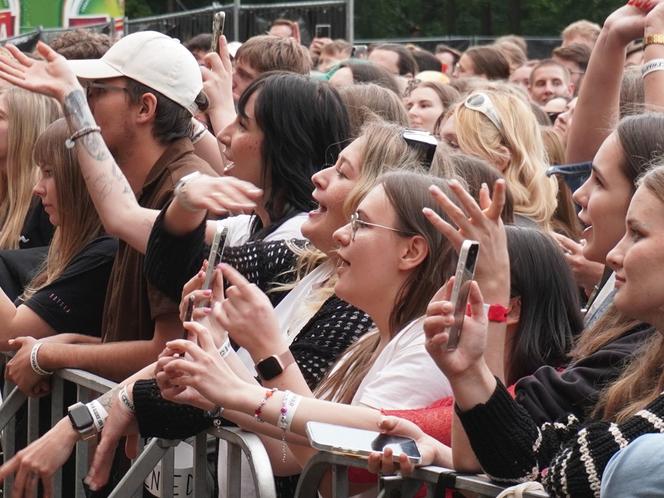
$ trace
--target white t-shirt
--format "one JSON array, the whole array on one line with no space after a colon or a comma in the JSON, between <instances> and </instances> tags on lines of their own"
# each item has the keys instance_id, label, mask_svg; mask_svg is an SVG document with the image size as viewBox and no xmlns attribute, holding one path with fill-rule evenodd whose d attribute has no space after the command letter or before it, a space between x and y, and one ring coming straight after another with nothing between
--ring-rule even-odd
<instances>
[{"instance_id":1,"label":"white t-shirt","mask_svg":"<svg viewBox=\"0 0 664 498\"><path fill-rule=\"evenodd\" d=\"M238 215L216 221L219 226L228 228L228 233L226 239L226 244L231 247L242 245L248 241L250 235L251 223L253 219L253 215ZM300 239L304 239L300 229L302 225L307 218L307 213L300 213L287 220L271 233L262 240L268 242L281 240Z\"/></svg>"},{"instance_id":2,"label":"white t-shirt","mask_svg":"<svg viewBox=\"0 0 664 498\"><path fill-rule=\"evenodd\" d=\"M425 348L425 335L423 329L423 317L410 323L394 336L379 355L358 388L351 404L362 405L377 409L411 409L424 407L439 399L452 395L450 383L431 358Z\"/></svg>"}]
</instances>

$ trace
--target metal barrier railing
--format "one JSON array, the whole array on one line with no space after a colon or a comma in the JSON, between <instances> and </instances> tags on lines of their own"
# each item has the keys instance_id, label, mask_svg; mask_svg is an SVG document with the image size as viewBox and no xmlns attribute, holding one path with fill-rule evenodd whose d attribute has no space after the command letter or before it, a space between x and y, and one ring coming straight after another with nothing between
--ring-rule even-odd
<instances>
[{"instance_id":1,"label":"metal barrier railing","mask_svg":"<svg viewBox=\"0 0 664 498\"><path fill-rule=\"evenodd\" d=\"M416 496L424 485L427 498L444 498L444 489L451 489L484 497L495 497L505 488L490 482L485 476L461 474L452 470L434 466L427 466L416 469L410 477L406 478L398 476L382 476L377 485L382 492L380 496L391 497L411 498ZM355 457L339 455L326 452L320 452L311 459L303 471L299 480L295 496L297 498L317 498L320 482L327 473L331 473L331 488L333 498L348 498L349 492L348 469L351 467L367 469L367 460ZM549 498L547 493L540 492L523 492L523 498Z\"/></svg>"},{"instance_id":2,"label":"metal barrier railing","mask_svg":"<svg viewBox=\"0 0 664 498\"><path fill-rule=\"evenodd\" d=\"M205 497L211 495L207 477L207 450L209 437L228 442L228 479L226 483L228 498L238 498L242 496L240 467L243 454L247 458L258 498L276 498L276 492L269 457L258 436L235 428L216 428L199 434L193 438L193 481L190 496ZM161 461L161 490L173 489L174 475L174 449L181 441L155 438L145 446L128 471L110 494L111 498L141 497L143 484L157 463ZM16 421L16 415L27 402L27 444L39 438L39 398L29 398L15 386L5 380L3 400L0 406L0 430L2 434L2 453L5 462L15 455ZM51 380L50 407L50 426L54 425L64 416L66 408L64 400L65 382L76 385L76 401L88 402L97 394L101 394L115 387L115 383L85 371L74 369L63 369L55 372ZM81 481L88 473L90 444L86 442L78 442L75 452L75 473L74 480L75 498L86 497ZM62 471L58 471L54 478L53 487L53 498L63 498L63 482ZM10 497L14 479L10 475L3 484L3 496ZM3 352L0 356L0 364L8 359L11 355Z\"/></svg>"},{"instance_id":3,"label":"metal barrier railing","mask_svg":"<svg viewBox=\"0 0 664 498\"><path fill-rule=\"evenodd\" d=\"M210 496L207 475L207 450L209 437L227 441L227 476L225 497L242 498L241 469L243 455L248 461L257 498L276 498L275 484L269 457L258 435L235 428L214 428L193 437L193 484L190 495L199 498ZM383 496L414 497L423 485L427 488L427 497L440 498L445 488L474 493L479 496L496 497L504 488L491 482L483 476L461 474L449 469L429 466L416 469L411 477L383 476L379 482L379 487L384 490ZM174 479L174 449L181 441L155 438L145 446L128 471L110 494L108 498L141 497L144 481L161 460L161 490L172 490ZM298 483L296 498L317 498L321 479L331 470L333 498L347 498L349 492L348 467L366 468L366 460L319 451L305 467ZM0 430L2 434L2 449L5 462L15 454L16 414L27 403L27 444L39 438L39 399L26 397L19 389L5 381L3 401L0 407ZM64 369L54 372L50 397L50 422L53 426L65 415L64 390L66 381L76 386L76 400L88 402L94 393L101 394L115 387L115 383L91 373L75 369ZM88 471L90 445L86 442L78 442L75 453L75 498L85 497L82 481ZM54 477L53 498L61 498L63 491L62 471ZM13 480L10 476L3 482L3 496L10 498ZM548 498L547 493L527 492L522 495L526 498ZM0 362L6 361L9 354L0 354Z\"/></svg>"}]
</instances>

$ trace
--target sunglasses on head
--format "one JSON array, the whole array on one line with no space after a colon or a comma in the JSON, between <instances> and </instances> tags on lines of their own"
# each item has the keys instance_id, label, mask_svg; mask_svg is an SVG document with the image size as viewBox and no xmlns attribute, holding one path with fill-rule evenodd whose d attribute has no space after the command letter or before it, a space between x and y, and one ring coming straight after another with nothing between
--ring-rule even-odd
<instances>
[{"instance_id":1,"label":"sunglasses on head","mask_svg":"<svg viewBox=\"0 0 664 498\"><path fill-rule=\"evenodd\" d=\"M464 102L464 106L467 108L481 113L488 118L501 134L503 133L503 125L495 106L487 94L480 92L475 92L467 97Z\"/></svg>"}]
</instances>

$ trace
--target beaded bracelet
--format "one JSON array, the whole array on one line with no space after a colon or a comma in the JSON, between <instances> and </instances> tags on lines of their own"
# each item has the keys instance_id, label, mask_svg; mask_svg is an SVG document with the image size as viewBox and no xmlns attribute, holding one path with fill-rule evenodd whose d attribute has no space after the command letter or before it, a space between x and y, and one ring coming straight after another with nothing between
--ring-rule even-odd
<instances>
[{"instance_id":1,"label":"beaded bracelet","mask_svg":"<svg viewBox=\"0 0 664 498\"><path fill-rule=\"evenodd\" d=\"M30 354L30 364L33 372L40 376L46 376L54 374L52 371L48 371L41 368L38 362L38 352L41 347L44 344L38 341L33 347Z\"/></svg>"},{"instance_id":2,"label":"beaded bracelet","mask_svg":"<svg viewBox=\"0 0 664 498\"><path fill-rule=\"evenodd\" d=\"M75 141L80 138L89 134L94 133L101 133L101 128L98 126L88 126L74 132L69 138L65 140L65 147L68 149L73 149L75 146Z\"/></svg>"},{"instance_id":3,"label":"beaded bracelet","mask_svg":"<svg viewBox=\"0 0 664 498\"><path fill-rule=\"evenodd\" d=\"M254 416L257 421L262 423L266 422L261 418L262 411L264 407L267 402L273 395L277 390L277 388L273 388L266 391L264 397L257 407L254 412Z\"/></svg>"}]
</instances>

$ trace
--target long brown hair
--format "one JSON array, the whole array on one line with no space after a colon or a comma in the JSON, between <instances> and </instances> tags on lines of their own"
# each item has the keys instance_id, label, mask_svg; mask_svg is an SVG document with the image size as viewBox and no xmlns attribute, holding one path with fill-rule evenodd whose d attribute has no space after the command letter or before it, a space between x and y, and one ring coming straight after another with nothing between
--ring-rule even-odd
<instances>
[{"instance_id":1,"label":"long brown hair","mask_svg":"<svg viewBox=\"0 0 664 498\"><path fill-rule=\"evenodd\" d=\"M47 126L61 115L60 107L54 99L16 88L11 88L2 93L5 99L8 120L6 174L0 176L0 249L18 249L21 232L33 197L32 191L39 173L33 160L33 147L38 136L45 130Z\"/></svg>"},{"instance_id":2,"label":"long brown hair","mask_svg":"<svg viewBox=\"0 0 664 498\"><path fill-rule=\"evenodd\" d=\"M428 187L432 184L436 185L456 203L456 198L449 189L445 180L431 176L410 172L403 171L388 173L379 178L376 184L382 186L390 203L396 212L397 222L396 228L405 232L419 234L427 240L428 254L419 266L412 271L397 294L390 316L389 324L391 337L395 335L407 324L423 315L431 298L440 287L454 272L457 256L450 242L427 221L422 212L422 208L427 207L433 210L445 219L450 220L429 194ZM381 339L377 329L365 335L360 341L349 347L335 369L323 380L317 390L317 395L343 403L350 403L360 384L372 365L372 358Z\"/></svg>"},{"instance_id":3,"label":"long brown hair","mask_svg":"<svg viewBox=\"0 0 664 498\"><path fill-rule=\"evenodd\" d=\"M42 167L47 165L51 167L55 183L59 222L55 230L44 265L26 288L23 298L27 299L37 290L55 281L71 261L86 245L99 236L102 231L102 226L85 184L72 150L66 148L64 143L69 134L69 128L65 119L61 118L51 124L37 139L34 149L34 163Z\"/></svg>"},{"instance_id":4,"label":"long brown hair","mask_svg":"<svg viewBox=\"0 0 664 498\"><path fill-rule=\"evenodd\" d=\"M657 331L642 348L620 378L605 391L596 410L601 410L604 419L623 421L637 412L659 396L664 388L664 338L663 331ZM645 174L639 182L639 186L655 196L664 205L664 166L658 166Z\"/></svg>"}]
</instances>

